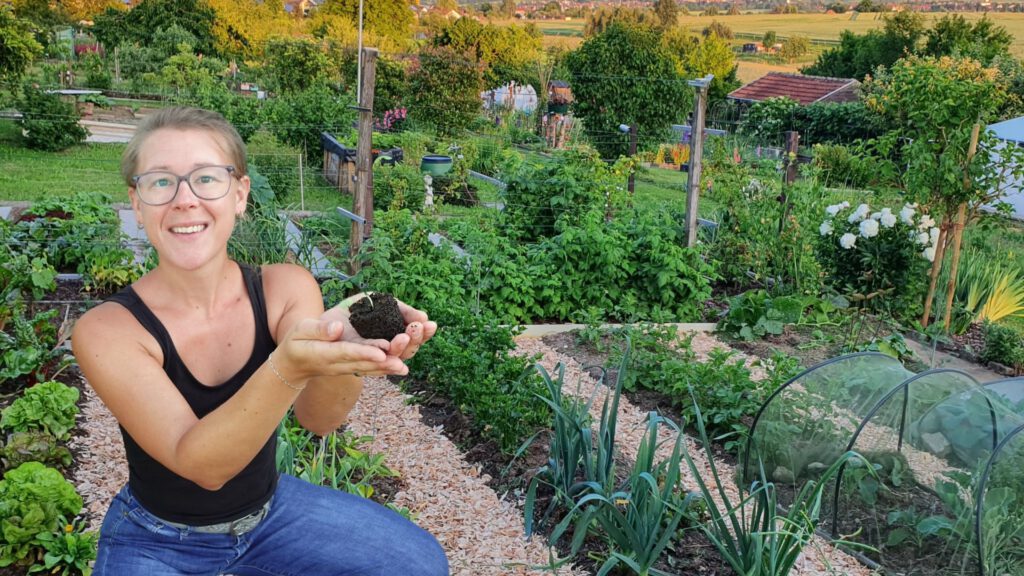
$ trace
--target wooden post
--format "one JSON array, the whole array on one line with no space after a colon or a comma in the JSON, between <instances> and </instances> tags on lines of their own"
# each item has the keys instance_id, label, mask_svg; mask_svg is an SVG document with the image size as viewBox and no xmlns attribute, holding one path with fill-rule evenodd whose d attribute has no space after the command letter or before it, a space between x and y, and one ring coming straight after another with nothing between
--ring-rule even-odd
<instances>
[{"instance_id":1,"label":"wooden post","mask_svg":"<svg viewBox=\"0 0 1024 576\"><path fill-rule=\"evenodd\" d=\"M944 322L944 329L948 332L950 326L953 302L956 285L961 248L962 235L965 224L967 203L963 202L959 205L953 240L953 251L950 274L947 286L947 291ZM977 151L980 129L980 124L976 123L973 127L965 164L963 182L964 190L968 191L971 187L969 173L970 165Z\"/></svg>"},{"instance_id":2,"label":"wooden post","mask_svg":"<svg viewBox=\"0 0 1024 576\"><path fill-rule=\"evenodd\" d=\"M303 162L303 156L301 153L298 157L298 173L300 193L300 210L305 210L304 205L304 185Z\"/></svg>"},{"instance_id":3,"label":"wooden post","mask_svg":"<svg viewBox=\"0 0 1024 576\"><path fill-rule=\"evenodd\" d=\"M358 136L356 170L356 191L354 195L353 212L366 220L363 225L353 220L350 241L350 260L349 267L352 274L356 273L362 268L357 256L364 240L369 238L372 232L372 160L371 156L372 134L372 118L375 77L375 65L378 52L375 48L363 48L360 54L363 75L360 91L358 125Z\"/></svg>"},{"instance_id":4,"label":"wooden post","mask_svg":"<svg viewBox=\"0 0 1024 576\"><path fill-rule=\"evenodd\" d=\"M702 152L704 133L706 100L708 87L714 75L709 74L702 79L688 81L689 85L695 88L695 94L693 118L691 129L691 135L689 167L687 183L687 246L693 248L696 244L698 221L698 205L702 167Z\"/></svg>"}]
</instances>

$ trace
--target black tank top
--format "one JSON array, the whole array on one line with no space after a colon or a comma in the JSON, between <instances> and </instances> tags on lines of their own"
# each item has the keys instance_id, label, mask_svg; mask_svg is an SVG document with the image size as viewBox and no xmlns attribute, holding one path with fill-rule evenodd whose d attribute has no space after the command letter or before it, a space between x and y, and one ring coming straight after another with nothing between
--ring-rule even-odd
<instances>
[{"instance_id":1,"label":"black tank top","mask_svg":"<svg viewBox=\"0 0 1024 576\"><path fill-rule=\"evenodd\" d=\"M121 426L129 469L129 486L134 497L153 514L168 521L196 525L206 525L236 520L259 509L270 499L276 487L278 477L275 458L277 434L272 434L256 456L241 472L216 491L207 490L171 471L145 452ZM107 299L127 308L147 331L158 341L163 353L163 369L200 419L231 398L263 363L276 346L269 330L260 269L240 265L255 318L255 339L252 355L240 371L221 385L213 387L205 386L196 379L181 360L166 328L138 296L130 285Z\"/></svg>"}]
</instances>

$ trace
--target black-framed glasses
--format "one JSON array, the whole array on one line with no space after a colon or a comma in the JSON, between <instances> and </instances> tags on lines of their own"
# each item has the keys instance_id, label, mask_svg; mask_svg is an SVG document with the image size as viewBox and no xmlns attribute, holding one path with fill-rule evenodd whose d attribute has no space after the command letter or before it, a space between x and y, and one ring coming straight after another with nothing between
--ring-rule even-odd
<instances>
[{"instance_id":1,"label":"black-framed glasses","mask_svg":"<svg viewBox=\"0 0 1024 576\"><path fill-rule=\"evenodd\" d=\"M230 165L224 166L212 165L197 168L182 176L166 171L152 171L137 175L132 178L135 188L140 200L147 205L159 206L171 202L175 197L182 181L186 182L196 197L205 200L216 200L225 196L230 191L231 179L236 167Z\"/></svg>"}]
</instances>

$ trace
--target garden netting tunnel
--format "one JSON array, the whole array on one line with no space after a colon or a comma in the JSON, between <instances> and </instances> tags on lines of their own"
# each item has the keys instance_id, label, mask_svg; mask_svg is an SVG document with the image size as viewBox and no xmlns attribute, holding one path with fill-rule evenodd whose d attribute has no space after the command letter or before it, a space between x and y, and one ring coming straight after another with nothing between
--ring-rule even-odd
<instances>
[{"instance_id":1,"label":"garden netting tunnel","mask_svg":"<svg viewBox=\"0 0 1024 576\"><path fill-rule=\"evenodd\" d=\"M1024 377L981 384L967 373L942 367L915 374L896 359L877 352L865 352L834 358L804 371L782 386L766 400L752 423L740 470L744 485L766 481L775 484L781 505L789 507L803 486L819 477L850 450L860 455L842 465L823 493L820 529L845 544L844 548L893 574L1002 576L1024 574Z\"/></svg>"}]
</instances>

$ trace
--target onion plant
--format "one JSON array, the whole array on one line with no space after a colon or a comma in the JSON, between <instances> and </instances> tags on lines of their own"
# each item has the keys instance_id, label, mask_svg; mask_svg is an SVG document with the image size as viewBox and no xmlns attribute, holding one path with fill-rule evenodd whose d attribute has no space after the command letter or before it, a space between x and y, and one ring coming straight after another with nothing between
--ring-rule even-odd
<instances>
[{"instance_id":1,"label":"onion plant","mask_svg":"<svg viewBox=\"0 0 1024 576\"><path fill-rule=\"evenodd\" d=\"M707 458L712 477L710 482L703 477L685 445L683 455L696 482L711 519L699 527L734 570L741 576L784 576L790 572L804 547L811 541L820 518L823 490L836 476L844 463L850 460L857 460L872 468L861 456L854 452L845 452L818 479L809 481L800 490L786 512L782 514L775 485L767 480L764 465L760 462L760 476L746 491L738 481L739 501L734 503L726 491L724 483L712 458ZM710 446L700 410L694 401L695 421L704 447Z\"/></svg>"}]
</instances>

